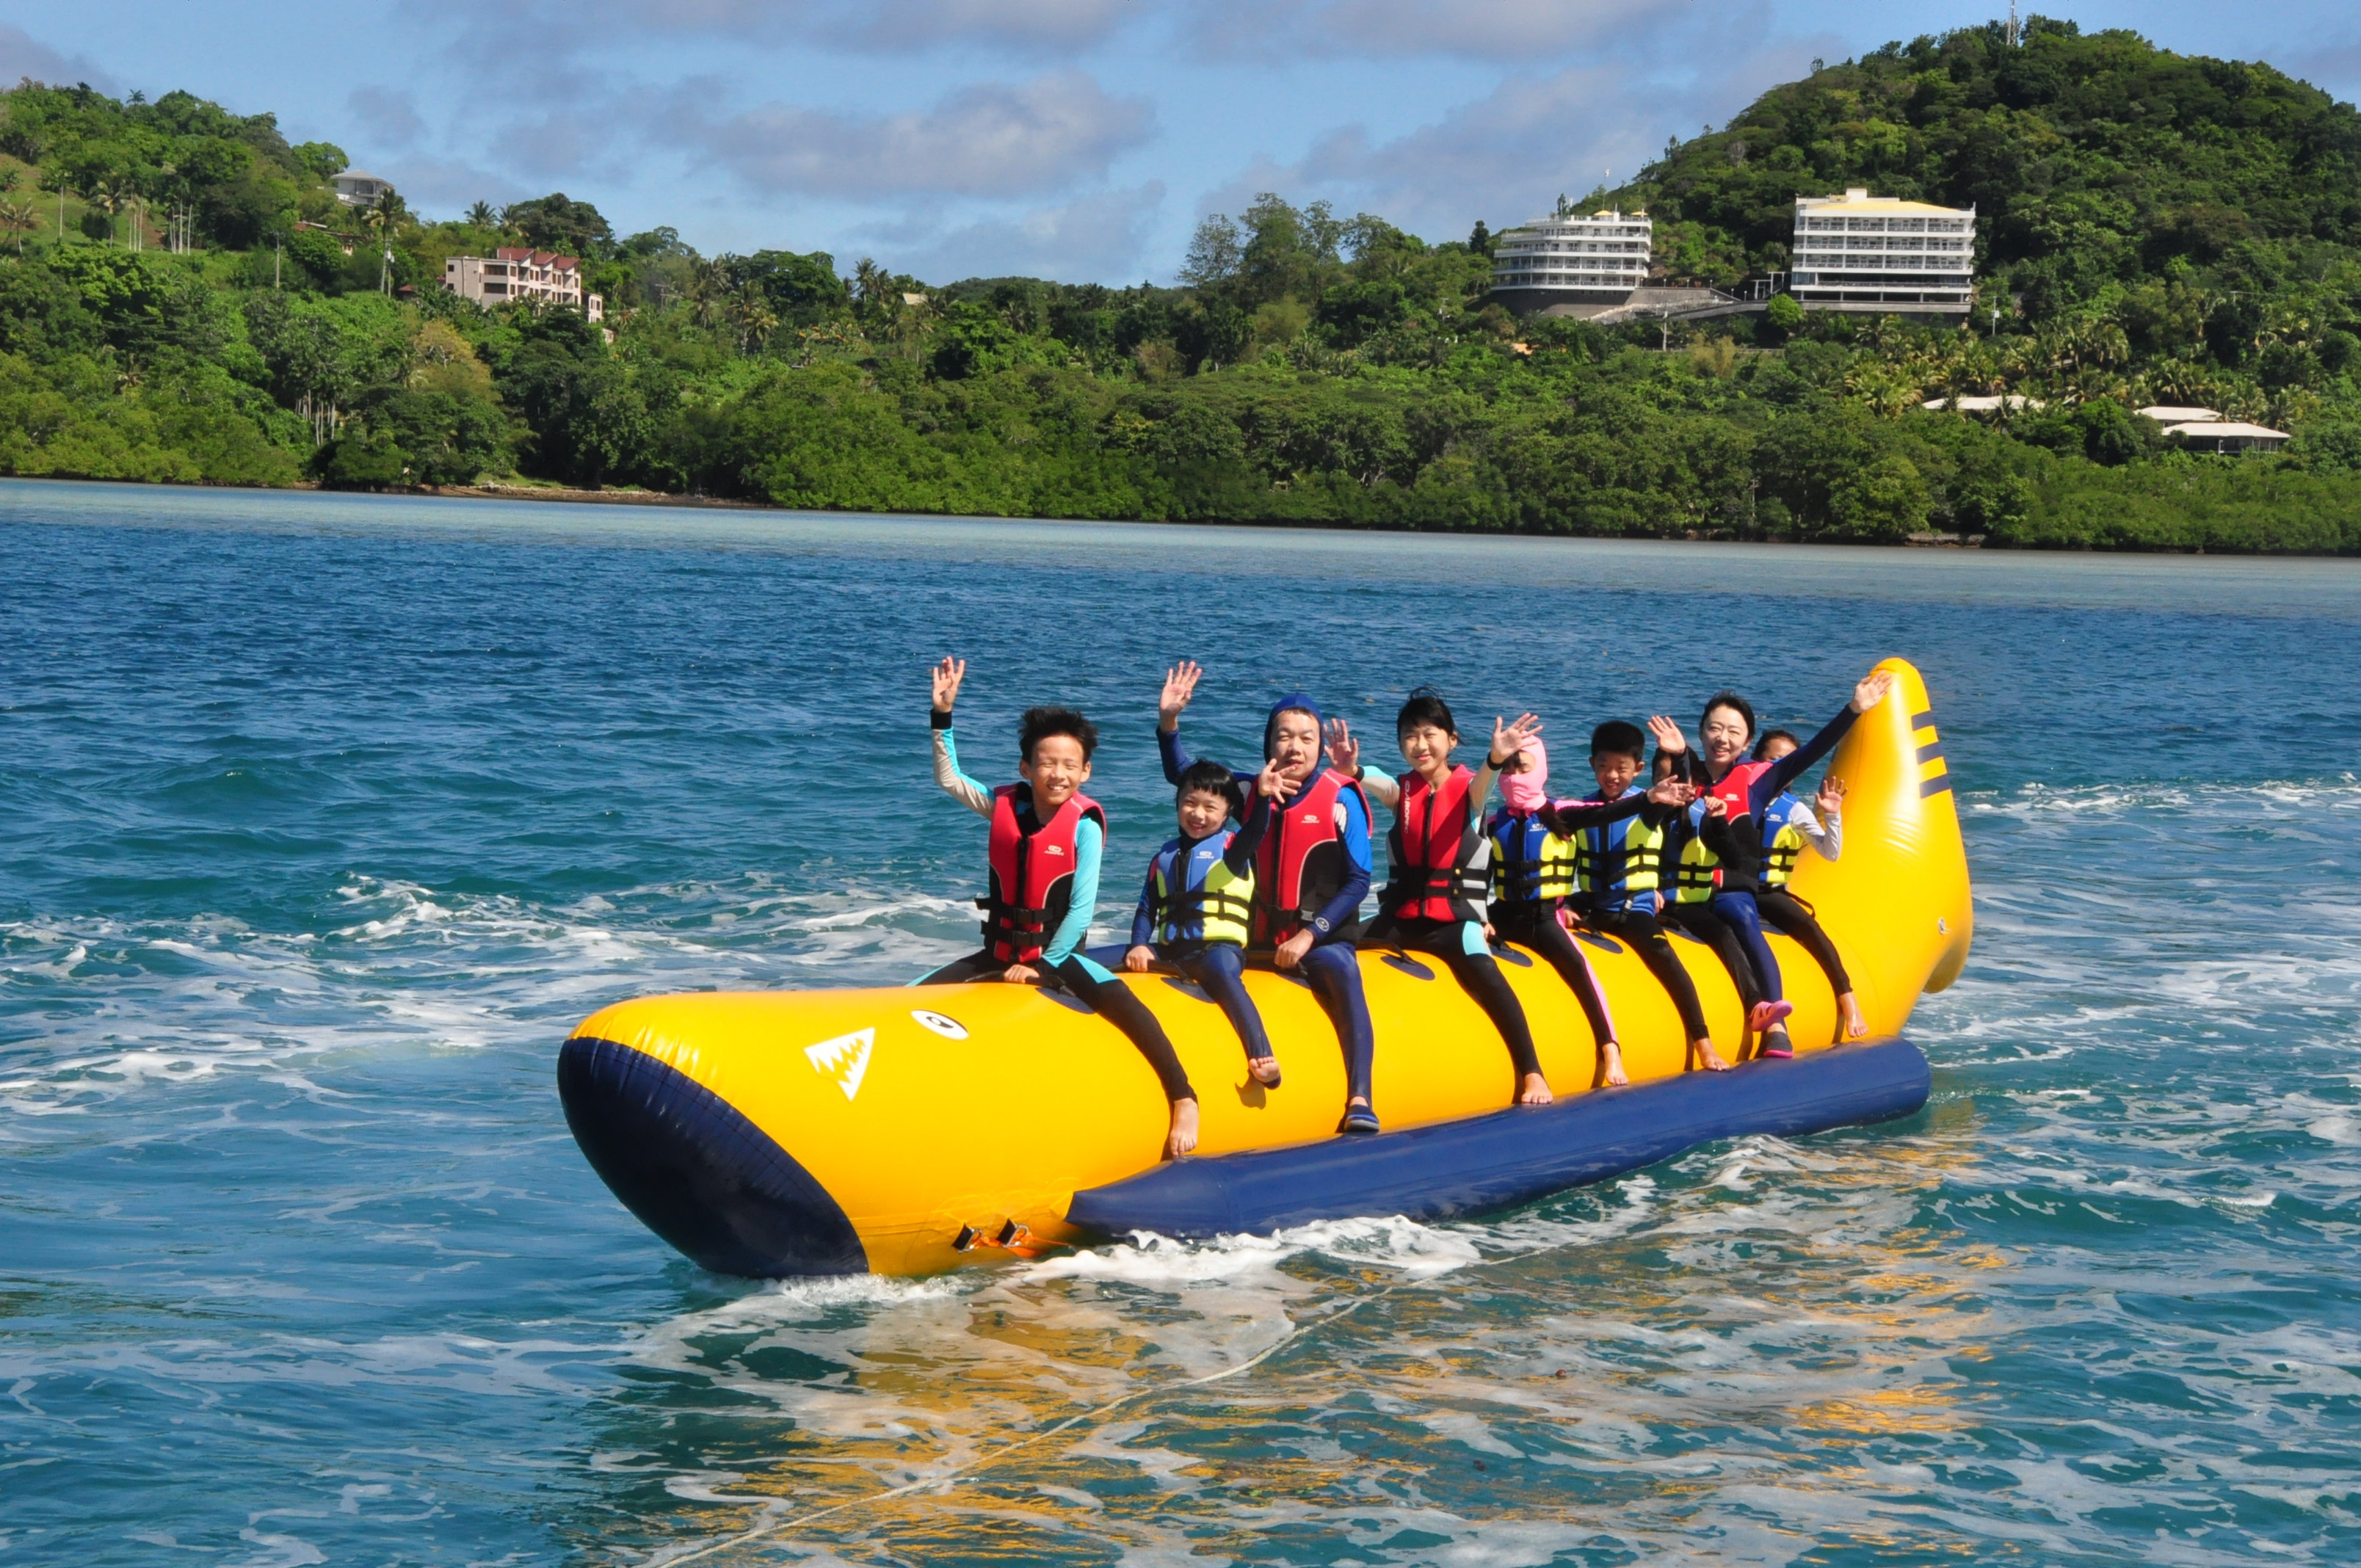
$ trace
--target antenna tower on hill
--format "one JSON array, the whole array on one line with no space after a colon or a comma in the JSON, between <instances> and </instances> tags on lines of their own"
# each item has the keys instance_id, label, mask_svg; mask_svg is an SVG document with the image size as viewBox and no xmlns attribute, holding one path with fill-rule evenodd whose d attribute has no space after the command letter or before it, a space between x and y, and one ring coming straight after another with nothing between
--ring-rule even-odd
<instances>
[{"instance_id":1,"label":"antenna tower on hill","mask_svg":"<svg viewBox=\"0 0 2361 1568\"><path fill-rule=\"evenodd\" d=\"M2015 48L2019 42L2019 27L2016 0L2011 0L2008 26L2007 41L2010 47Z\"/></svg>"}]
</instances>

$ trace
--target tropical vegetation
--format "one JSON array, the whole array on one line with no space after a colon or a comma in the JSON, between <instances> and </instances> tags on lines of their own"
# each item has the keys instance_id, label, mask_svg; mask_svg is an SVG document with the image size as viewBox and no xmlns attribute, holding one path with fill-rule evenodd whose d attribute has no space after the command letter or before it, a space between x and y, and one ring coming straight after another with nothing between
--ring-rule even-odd
<instances>
[{"instance_id":1,"label":"tropical vegetation","mask_svg":"<svg viewBox=\"0 0 2361 1568\"><path fill-rule=\"evenodd\" d=\"M2015 39L2001 23L1894 44L1783 86L1586 205L1648 209L1657 223L1656 281L1730 286L1782 271L1795 196L1860 186L1979 211L1979 307L1966 322L1806 313L1781 295L1762 313L1699 323L1519 320L1488 299L1493 230L1443 243L1272 194L1200 225L1174 287L1112 288L1000 277L937 285L815 251L703 257L668 228L619 236L591 203L559 194L430 221L396 195L355 210L331 190L346 155L178 92L152 102L30 82L0 95L0 471L193 482L390 488L504 483L625 488L852 510L1853 542L1950 535L2015 546L2333 551L2361 549L2361 115L2267 65L2176 56L2133 36L2036 17ZM440 289L444 259L507 244L576 255L607 305L604 327L570 310L477 306ZM2284 452L2219 457L2174 448L2136 408L2197 403L2294 433ZM2012 399L1989 421L1924 404L1972 394Z\"/></svg>"}]
</instances>

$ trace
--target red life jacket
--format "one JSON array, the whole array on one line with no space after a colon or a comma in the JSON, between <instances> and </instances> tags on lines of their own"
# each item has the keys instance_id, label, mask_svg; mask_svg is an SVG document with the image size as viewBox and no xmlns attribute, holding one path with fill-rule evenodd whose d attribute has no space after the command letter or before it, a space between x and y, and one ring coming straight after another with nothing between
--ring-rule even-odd
<instances>
[{"instance_id":1,"label":"red life jacket","mask_svg":"<svg viewBox=\"0 0 2361 1568\"><path fill-rule=\"evenodd\" d=\"M1742 865L1728 865L1705 843L1700 830L1684 844L1676 884L1676 896L1685 902L1698 902L1711 896L1711 890L1752 891L1756 884L1754 868ZM1759 824L1744 827L1752 813L1751 793L1753 783L1776 764L1768 761L1752 761L1736 763L1726 776L1704 793L1724 802L1725 821L1732 825L1741 842L1752 842L1749 833L1759 837Z\"/></svg>"},{"instance_id":2,"label":"red life jacket","mask_svg":"<svg viewBox=\"0 0 2361 1568\"><path fill-rule=\"evenodd\" d=\"M1473 858L1483 836L1469 792L1475 774L1466 766L1456 766L1438 789L1414 772L1402 778L1400 802L1389 840L1392 876L1383 900L1383 912L1399 917L1437 920L1471 920L1479 917L1465 894L1462 871Z\"/></svg>"},{"instance_id":3,"label":"red life jacket","mask_svg":"<svg viewBox=\"0 0 2361 1568\"><path fill-rule=\"evenodd\" d=\"M992 956L1004 961L1031 963L1041 956L1048 939L1069 912L1080 824L1087 817L1097 822L1104 835L1106 819L1099 805L1078 792L1070 797L1045 824L1038 822L1029 832L1021 823L1018 806L1031 803L1031 785L1020 783L995 788L989 842L991 894L983 903L987 913L983 930Z\"/></svg>"},{"instance_id":4,"label":"red life jacket","mask_svg":"<svg viewBox=\"0 0 2361 1568\"><path fill-rule=\"evenodd\" d=\"M1751 812L1751 792L1752 784L1775 765L1772 761L1740 762L1719 783L1707 793L1724 800L1728 817L1732 821Z\"/></svg>"},{"instance_id":5,"label":"red life jacket","mask_svg":"<svg viewBox=\"0 0 2361 1568\"><path fill-rule=\"evenodd\" d=\"M1365 814L1369 802L1357 781L1332 769L1323 769L1295 802L1273 808L1271 823L1257 850L1252 934L1255 945L1276 945L1291 938L1343 888L1348 873L1335 820L1341 794L1348 789L1360 797Z\"/></svg>"}]
</instances>

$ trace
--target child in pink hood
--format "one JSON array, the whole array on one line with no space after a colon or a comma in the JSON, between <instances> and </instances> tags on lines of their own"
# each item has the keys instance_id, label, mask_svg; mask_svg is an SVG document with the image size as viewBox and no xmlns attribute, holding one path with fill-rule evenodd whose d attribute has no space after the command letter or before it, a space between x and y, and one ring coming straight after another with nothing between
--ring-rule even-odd
<instances>
[{"instance_id":1,"label":"child in pink hood","mask_svg":"<svg viewBox=\"0 0 2361 1568\"><path fill-rule=\"evenodd\" d=\"M1548 960L1580 1003L1596 1039L1598 1067L1594 1082L1618 1086L1628 1082L1609 1011L1581 948L1569 934L1560 914L1565 901L1575 891L1575 833L1636 815L1652 801L1661 806L1683 805L1690 790L1677 780L1609 802L1553 801L1548 792L1548 762L1544 742L1533 737L1501 768L1499 783L1504 807L1488 821L1490 873L1489 926L1497 939L1526 946Z\"/></svg>"}]
</instances>

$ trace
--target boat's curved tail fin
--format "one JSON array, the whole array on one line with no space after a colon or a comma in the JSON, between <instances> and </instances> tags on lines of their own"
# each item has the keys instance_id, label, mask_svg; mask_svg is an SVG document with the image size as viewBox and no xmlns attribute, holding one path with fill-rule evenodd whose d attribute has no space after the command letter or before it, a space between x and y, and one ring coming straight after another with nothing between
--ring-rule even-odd
<instances>
[{"instance_id":1,"label":"boat's curved tail fin","mask_svg":"<svg viewBox=\"0 0 2361 1568\"><path fill-rule=\"evenodd\" d=\"M1873 1036L1897 1031L1921 992L1939 991L1953 982L1966 960L1973 929L1969 872L1952 785L1933 706L1919 671L1906 661L1894 657L1878 666L1896 676L1894 691L1857 722L1829 761L1828 774L1845 783L1841 857L1832 863L1808 852L1795 871L1795 892L1810 902L1844 954Z\"/></svg>"}]
</instances>

